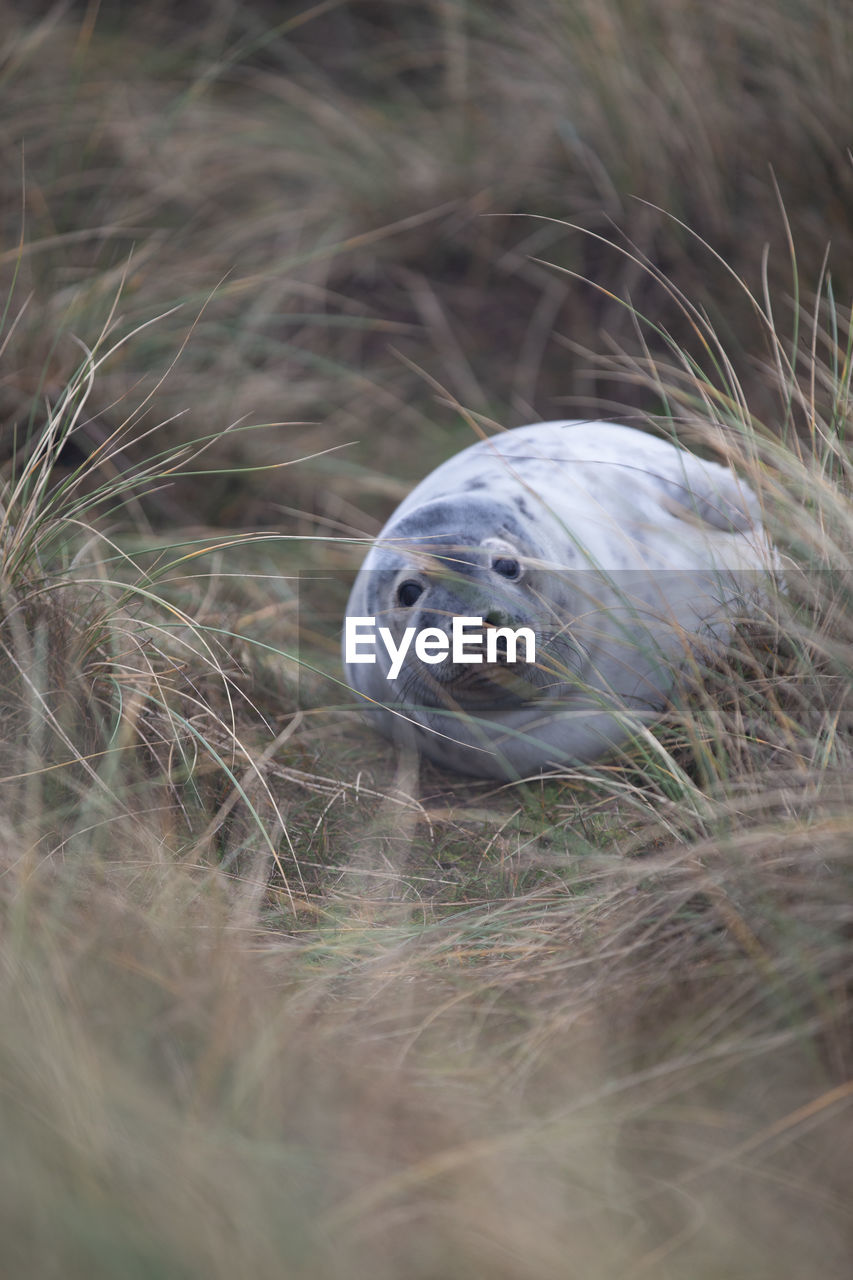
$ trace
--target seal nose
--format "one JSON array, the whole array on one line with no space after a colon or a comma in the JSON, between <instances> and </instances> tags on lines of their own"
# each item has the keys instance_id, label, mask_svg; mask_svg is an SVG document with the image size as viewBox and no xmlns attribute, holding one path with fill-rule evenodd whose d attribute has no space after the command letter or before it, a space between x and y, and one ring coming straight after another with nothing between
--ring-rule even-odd
<instances>
[{"instance_id":1,"label":"seal nose","mask_svg":"<svg viewBox=\"0 0 853 1280\"><path fill-rule=\"evenodd\" d=\"M511 625L511 620L507 614L497 609L492 609L485 616L484 621L487 626L498 627L507 627ZM496 654L499 663L507 661L507 641L505 635L498 635L495 640Z\"/></svg>"}]
</instances>

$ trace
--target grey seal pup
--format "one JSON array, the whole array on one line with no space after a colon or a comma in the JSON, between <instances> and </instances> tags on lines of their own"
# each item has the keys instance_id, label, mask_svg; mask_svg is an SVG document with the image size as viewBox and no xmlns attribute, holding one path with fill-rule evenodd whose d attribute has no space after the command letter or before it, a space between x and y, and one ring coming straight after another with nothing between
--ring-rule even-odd
<instances>
[{"instance_id":1,"label":"grey seal pup","mask_svg":"<svg viewBox=\"0 0 853 1280\"><path fill-rule=\"evenodd\" d=\"M597 758L662 712L680 669L705 648L726 644L741 610L759 602L776 563L755 495L733 471L632 427L603 421L553 421L518 428L480 440L434 470L401 503L370 548L351 591L344 624L344 666L348 682L378 729L451 770L489 778L514 779Z\"/></svg>"}]
</instances>

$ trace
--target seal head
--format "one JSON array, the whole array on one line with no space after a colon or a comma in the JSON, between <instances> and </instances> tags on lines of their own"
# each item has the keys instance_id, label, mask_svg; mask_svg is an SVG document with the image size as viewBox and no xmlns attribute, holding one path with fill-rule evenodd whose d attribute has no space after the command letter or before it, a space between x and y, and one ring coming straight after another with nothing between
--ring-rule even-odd
<instances>
[{"instance_id":1,"label":"seal head","mask_svg":"<svg viewBox=\"0 0 853 1280\"><path fill-rule=\"evenodd\" d=\"M449 714L501 712L539 701L546 694L552 695L574 658L571 642L548 602L547 578L549 571L544 551L511 508L472 494L464 504L442 497L408 512L372 549L350 602L347 614L362 613L389 631L394 643L380 650L370 667L350 665L348 675L359 691L434 727L437 711ZM406 630L428 636L426 643L447 651L446 659L426 661L414 650L397 676L393 675L392 653L399 652ZM454 660L454 622L468 620L461 661ZM520 646L514 635L518 631L531 632ZM487 644L489 630L494 631L494 644ZM395 736L407 736L401 724ZM482 625L477 638L475 620Z\"/></svg>"}]
</instances>

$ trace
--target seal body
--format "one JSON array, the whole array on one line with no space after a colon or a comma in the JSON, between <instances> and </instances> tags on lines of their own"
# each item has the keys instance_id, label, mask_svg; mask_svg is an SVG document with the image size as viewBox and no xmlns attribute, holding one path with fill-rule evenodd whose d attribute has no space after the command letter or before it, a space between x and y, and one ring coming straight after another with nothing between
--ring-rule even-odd
<instances>
[{"instance_id":1,"label":"seal body","mask_svg":"<svg viewBox=\"0 0 853 1280\"><path fill-rule=\"evenodd\" d=\"M348 681L379 730L452 770L485 777L519 778L548 768L593 760L661 712L682 665L704 647L725 644L745 603L757 601L775 561L755 495L732 471L636 429L607 422L558 421L522 427L478 442L438 467L400 505L371 547L353 586L346 612L344 664ZM459 652L452 642L460 625L469 639Z\"/></svg>"}]
</instances>

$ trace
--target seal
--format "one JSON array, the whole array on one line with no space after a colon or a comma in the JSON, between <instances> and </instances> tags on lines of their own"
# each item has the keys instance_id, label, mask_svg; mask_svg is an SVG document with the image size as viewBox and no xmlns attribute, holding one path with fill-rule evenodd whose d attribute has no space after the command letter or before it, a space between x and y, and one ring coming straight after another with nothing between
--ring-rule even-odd
<instances>
[{"instance_id":1,"label":"seal","mask_svg":"<svg viewBox=\"0 0 853 1280\"><path fill-rule=\"evenodd\" d=\"M390 518L369 551L352 588L344 621L344 666L348 682L377 728L451 770L488 778L516 779L598 758L662 712L681 668L703 651L725 645L743 608L760 606L776 562L756 496L732 470L635 428L610 422L566 420L524 426L479 441L444 463L418 484Z\"/></svg>"}]
</instances>

